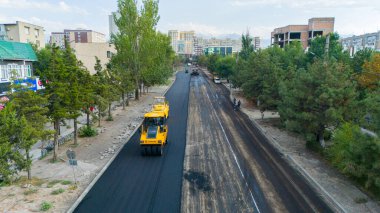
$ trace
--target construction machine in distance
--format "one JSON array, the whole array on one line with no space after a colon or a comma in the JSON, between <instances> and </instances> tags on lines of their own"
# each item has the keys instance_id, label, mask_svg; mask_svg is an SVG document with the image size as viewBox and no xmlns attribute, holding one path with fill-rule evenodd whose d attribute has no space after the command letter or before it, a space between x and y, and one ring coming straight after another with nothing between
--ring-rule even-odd
<instances>
[{"instance_id":1,"label":"construction machine in distance","mask_svg":"<svg viewBox=\"0 0 380 213\"><path fill-rule=\"evenodd\" d=\"M167 122L167 118L163 111L153 111L145 114L143 123L141 127L141 135L140 139L141 153L143 155L163 155L163 150L164 146L167 142L168 128Z\"/></svg>"},{"instance_id":2,"label":"construction machine in distance","mask_svg":"<svg viewBox=\"0 0 380 213\"><path fill-rule=\"evenodd\" d=\"M165 98L166 97L155 97L154 100L153 107L152 111L154 112L158 112L160 111L164 112L166 120L168 118L169 114L169 105Z\"/></svg>"}]
</instances>

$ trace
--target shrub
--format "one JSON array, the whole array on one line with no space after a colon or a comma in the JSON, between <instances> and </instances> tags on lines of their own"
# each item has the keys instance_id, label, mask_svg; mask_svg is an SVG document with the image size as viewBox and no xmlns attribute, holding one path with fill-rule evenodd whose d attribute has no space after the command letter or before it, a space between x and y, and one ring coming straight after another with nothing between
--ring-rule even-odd
<instances>
[{"instance_id":1,"label":"shrub","mask_svg":"<svg viewBox=\"0 0 380 213\"><path fill-rule=\"evenodd\" d=\"M112 116L108 116L106 120L107 121L113 121L113 117Z\"/></svg>"},{"instance_id":2,"label":"shrub","mask_svg":"<svg viewBox=\"0 0 380 213\"><path fill-rule=\"evenodd\" d=\"M359 126L348 123L337 129L333 136L333 144L327 151L332 164L340 170L344 174L348 176L376 195L380 197L380 142L379 138L373 137L362 133Z\"/></svg>"},{"instance_id":3,"label":"shrub","mask_svg":"<svg viewBox=\"0 0 380 213\"><path fill-rule=\"evenodd\" d=\"M88 127L86 126L79 129L79 136L82 137L92 137L97 135L98 134L97 130L91 127Z\"/></svg>"},{"instance_id":4,"label":"shrub","mask_svg":"<svg viewBox=\"0 0 380 213\"><path fill-rule=\"evenodd\" d=\"M47 185L48 188L52 188L55 184L62 182L59 180L52 180L54 181L50 181Z\"/></svg>"},{"instance_id":5,"label":"shrub","mask_svg":"<svg viewBox=\"0 0 380 213\"><path fill-rule=\"evenodd\" d=\"M39 189L34 188L30 188L32 189L29 189L23 192L25 193L22 194L27 195L28 195L36 193L38 190Z\"/></svg>"},{"instance_id":6,"label":"shrub","mask_svg":"<svg viewBox=\"0 0 380 213\"><path fill-rule=\"evenodd\" d=\"M60 183L63 185L68 185L72 183L73 182L68 180L64 180Z\"/></svg>"},{"instance_id":7,"label":"shrub","mask_svg":"<svg viewBox=\"0 0 380 213\"><path fill-rule=\"evenodd\" d=\"M47 211L54 206L49 202L45 201L41 203L40 210L43 211Z\"/></svg>"},{"instance_id":8,"label":"shrub","mask_svg":"<svg viewBox=\"0 0 380 213\"><path fill-rule=\"evenodd\" d=\"M57 195L63 193L65 190L61 188L58 189L51 192L52 195Z\"/></svg>"}]
</instances>

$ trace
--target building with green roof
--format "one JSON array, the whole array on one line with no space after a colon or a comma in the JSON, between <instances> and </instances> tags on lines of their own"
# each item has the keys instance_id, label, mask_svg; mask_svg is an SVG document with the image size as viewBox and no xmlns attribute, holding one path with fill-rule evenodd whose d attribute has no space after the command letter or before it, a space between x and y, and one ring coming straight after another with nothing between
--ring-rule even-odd
<instances>
[{"instance_id":1,"label":"building with green roof","mask_svg":"<svg viewBox=\"0 0 380 213\"><path fill-rule=\"evenodd\" d=\"M0 96L5 94L5 92L9 90L9 86L11 82L11 78L15 77L19 79L26 79L32 77L32 62L37 61L36 55L30 43L25 43L5 41L0 41Z\"/></svg>"}]
</instances>

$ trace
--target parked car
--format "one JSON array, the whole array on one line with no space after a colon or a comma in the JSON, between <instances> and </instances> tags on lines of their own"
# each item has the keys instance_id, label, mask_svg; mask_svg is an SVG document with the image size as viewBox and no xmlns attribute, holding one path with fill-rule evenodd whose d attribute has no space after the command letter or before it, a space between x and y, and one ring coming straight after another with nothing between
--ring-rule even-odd
<instances>
[{"instance_id":1,"label":"parked car","mask_svg":"<svg viewBox=\"0 0 380 213\"><path fill-rule=\"evenodd\" d=\"M221 81L219 77L214 77L214 83L219 84L221 83Z\"/></svg>"}]
</instances>

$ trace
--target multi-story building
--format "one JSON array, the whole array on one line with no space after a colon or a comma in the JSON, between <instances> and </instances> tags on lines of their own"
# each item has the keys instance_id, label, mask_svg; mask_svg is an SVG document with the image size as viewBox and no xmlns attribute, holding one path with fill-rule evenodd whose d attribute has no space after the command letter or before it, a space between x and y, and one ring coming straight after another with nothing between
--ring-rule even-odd
<instances>
[{"instance_id":1,"label":"multi-story building","mask_svg":"<svg viewBox=\"0 0 380 213\"><path fill-rule=\"evenodd\" d=\"M373 33L369 33L357 36L354 36L342 39L341 40L342 45L344 49L345 50L349 52L352 57L357 52L366 48L376 51L380 51L380 31Z\"/></svg>"},{"instance_id":2,"label":"multi-story building","mask_svg":"<svg viewBox=\"0 0 380 213\"><path fill-rule=\"evenodd\" d=\"M176 53L176 54L185 55L189 57L194 54L194 48L195 32L193 31L185 31L169 30L168 35L169 36L171 40L171 44L173 49Z\"/></svg>"},{"instance_id":3,"label":"multi-story building","mask_svg":"<svg viewBox=\"0 0 380 213\"><path fill-rule=\"evenodd\" d=\"M91 74L95 74L96 72L94 67L96 63L95 57L97 57L100 61L104 69L112 56L112 54L116 53L115 46L107 42L99 43L98 41L97 43L93 42L94 43L72 43L71 46L73 49L77 59L81 61L85 67L89 70Z\"/></svg>"},{"instance_id":4,"label":"multi-story building","mask_svg":"<svg viewBox=\"0 0 380 213\"><path fill-rule=\"evenodd\" d=\"M54 44L62 49L65 47L65 33L61 32L52 32L50 38L50 44Z\"/></svg>"},{"instance_id":5,"label":"multi-story building","mask_svg":"<svg viewBox=\"0 0 380 213\"><path fill-rule=\"evenodd\" d=\"M169 30L168 33L168 35L170 39L172 48L173 48L174 52L178 53L178 41L180 40L179 37L179 31L177 30Z\"/></svg>"},{"instance_id":6,"label":"multi-story building","mask_svg":"<svg viewBox=\"0 0 380 213\"><path fill-rule=\"evenodd\" d=\"M203 38L198 37L194 37L194 54L200 56L198 55L202 55L203 53L203 46L204 42Z\"/></svg>"},{"instance_id":7,"label":"multi-story building","mask_svg":"<svg viewBox=\"0 0 380 213\"><path fill-rule=\"evenodd\" d=\"M50 37L50 43L60 47L64 49L65 38L72 46L72 43L104 43L106 42L106 38L104 34L91 30L79 29L75 30L71 30L65 29L64 32L52 32L51 36Z\"/></svg>"},{"instance_id":8,"label":"multi-story building","mask_svg":"<svg viewBox=\"0 0 380 213\"><path fill-rule=\"evenodd\" d=\"M12 41L17 42L26 43L30 43L34 44L39 48L41 48L45 46L44 28L43 27L28 23L19 21L15 22L17 23L7 24L1 24L0 27L0 40Z\"/></svg>"},{"instance_id":9,"label":"multi-story building","mask_svg":"<svg viewBox=\"0 0 380 213\"><path fill-rule=\"evenodd\" d=\"M233 47L231 46L209 46L204 48L204 53L205 55L209 55L216 54L224 56L231 55L232 55L233 50L232 52Z\"/></svg>"},{"instance_id":10,"label":"multi-story building","mask_svg":"<svg viewBox=\"0 0 380 213\"><path fill-rule=\"evenodd\" d=\"M240 51L241 49L242 44L241 39L233 39L229 38L223 39L212 38L210 39L204 39L203 43L203 47L204 49L208 47L221 47L225 46L232 47L232 52L234 52L235 53Z\"/></svg>"},{"instance_id":11,"label":"multi-story building","mask_svg":"<svg viewBox=\"0 0 380 213\"><path fill-rule=\"evenodd\" d=\"M114 19L114 15L118 16L117 17L119 16L118 13L114 12L112 12L110 16L109 14L109 33L110 39L114 33L115 36L119 31L118 28L115 23Z\"/></svg>"},{"instance_id":12,"label":"multi-story building","mask_svg":"<svg viewBox=\"0 0 380 213\"><path fill-rule=\"evenodd\" d=\"M260 37L254 37L253 40L253 45L255 50L261 49L261 41Z\"/></svg>"},{"instance_id":13,"label":"multi-story building","mask_svg":"<svg viewBox=\"0 0 380 213\"><path fill-rule=\"evenodd\" d=\"M32 75L32 62L36 61L37 59L32 47L31 44L25 43L5 41L0 41L0 96L7 95L5 93L9 91L9 87L13 79L19 79L19 81L25 81L29 84L34 87L30 89L37 90L38 84L38 79L31 79Z\"/></svg>"},{"instance_id":14,"label":"multi-story building","mask_svg":"<svg viewBox=\"0 0 380 213\"><path fill-rule=\"evenodd\" d=\"M308 25L289 25L284 27L276 28L271 34L271 45L278 45L282 48L287 44L289 44L294 41L300 41L302 45L306 49L309 44L311 39L318 36L323 36L328 34L334 32L334 26L335 18L331 17L325 18L312 18L308 20Z\"/></svg>"}]
</instances>

